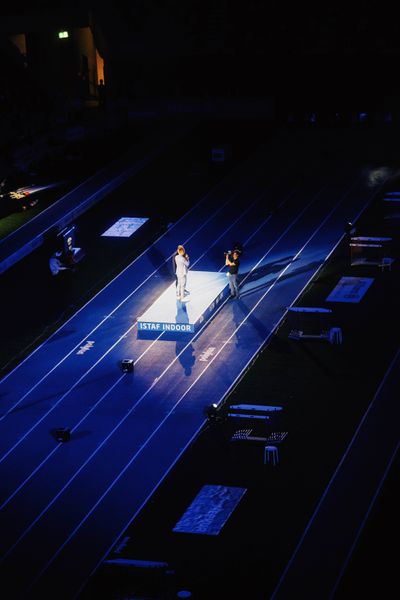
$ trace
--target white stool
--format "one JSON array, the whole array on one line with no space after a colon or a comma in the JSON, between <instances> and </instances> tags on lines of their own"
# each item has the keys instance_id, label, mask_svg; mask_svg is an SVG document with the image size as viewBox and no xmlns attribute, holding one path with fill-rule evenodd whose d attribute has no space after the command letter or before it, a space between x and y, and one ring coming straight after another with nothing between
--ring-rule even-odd
<instances>
[{"instance_id":1,"label":"white stool","mask_svg":"<svg viewBox=\"0 0 400 600\"><path fill-rule=\"evenodd\" d=\"M275 446L268 445L264 447L264 464L266 464L266 462L270 462L270 458L274 467L275 466L279 463L278 448Z\"/></svg>"}]
</instances>

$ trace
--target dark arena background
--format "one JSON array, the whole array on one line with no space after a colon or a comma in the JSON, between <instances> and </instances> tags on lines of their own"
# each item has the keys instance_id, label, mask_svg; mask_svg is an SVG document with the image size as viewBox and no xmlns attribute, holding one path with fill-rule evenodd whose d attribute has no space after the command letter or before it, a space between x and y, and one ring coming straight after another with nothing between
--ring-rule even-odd
<instances>
[{"instance_id":1,"label":"dark arena background","mask_svg":"<svg viewBox=\"0 0 400 600\"><path fill-rule=\"evenodd\" d=\"M0 327L0 591L7 600L154 600L195 599L344 600L362 597L391 598L397 585L394 544L399 528L399 424L400 155L399 24L392 5L372 0L345 4L264 2L120 0L113 2L3 2L0 11Z\"/></svg>"}]
</instances>

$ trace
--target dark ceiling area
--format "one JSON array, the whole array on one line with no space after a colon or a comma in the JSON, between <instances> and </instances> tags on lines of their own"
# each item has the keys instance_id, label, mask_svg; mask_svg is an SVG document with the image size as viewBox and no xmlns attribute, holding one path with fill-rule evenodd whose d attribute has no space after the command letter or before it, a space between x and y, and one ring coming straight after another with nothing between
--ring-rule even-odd
<instances>
[{"instance_id":1,"label":"dark ceiling area","mask_svg":"<svg viewBox=\"0 0 400 600\"><path fill-rule=\"evenodd\" d=\"M133 0L129 2L98 3L86 0L85 2L57 2L57 11L89 10L105 35L116 70L131 68L132 72L151 69L154 78L168 78L183 95L199 94L202 90L211 95L224 93L232 95L275 94L278 88L291 93L298 92L297 86L309 86L314 93L326 88L325 95L338 93L336 88L341 87L354 93L359 89L364 93L373 94L377 85L384 85L392 76L391 87L395 84L393 74L400 49L399 27L393 8L389 9L384 3L371 0L343 4L314 2L288 4L276 1L249 0L241 4L218 0L184 2L153 0ZM42 15L55 10L52 2L18 3L5 2L1 10L2 14L31 14ZM162 94L162 83L158 91Z\"/></svg>"}]
</instances>

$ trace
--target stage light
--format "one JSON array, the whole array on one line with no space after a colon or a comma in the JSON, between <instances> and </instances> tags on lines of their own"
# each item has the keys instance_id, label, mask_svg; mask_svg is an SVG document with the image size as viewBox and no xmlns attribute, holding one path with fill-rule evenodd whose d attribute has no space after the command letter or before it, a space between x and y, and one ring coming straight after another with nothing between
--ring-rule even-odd
<instances>
[{"instance_id":1,"label":"stage light","mask_svg":"<svg viewBox=\"0 0 400 600\"><path fill-rule=\"evenodd\" d=\"M134 363L133 359L123 359L121 364L122 372L125 373L132 373L134 368Z\"/></svg>"},{"instance_id":2,"label":"stage light","mask_svg":"<svg viewBox=\"0 0 400 600\"><path fill-rule=\"evenodd\" d=\"M356 227L350 222L348 222L345 227L344 230L347 235L354 235L356 232Z\"/></svg>"},{"instance_id":3,"label":"stage light","mask_svg":"<svg viewBox=\"0 0 400 600\"><path fill-rule=\"evenodd\" d=\"M214 403L210 405L209 405L204 408L204 413L208 420L213 421L217 420L218 416L218 405Z\"/></svg>"},{"instance_id":4,"label":"stage light","mask_svg":"<svg viewBox=\"0 0 400 600\"><path fill-rule=\"evenodd\" d=\"M60 428L57 428L54 433L54 436L57 442L65 442L70 441L70 436L71 436L70 432L70 428L64 427Z\"/></svg>"}]
</instances>

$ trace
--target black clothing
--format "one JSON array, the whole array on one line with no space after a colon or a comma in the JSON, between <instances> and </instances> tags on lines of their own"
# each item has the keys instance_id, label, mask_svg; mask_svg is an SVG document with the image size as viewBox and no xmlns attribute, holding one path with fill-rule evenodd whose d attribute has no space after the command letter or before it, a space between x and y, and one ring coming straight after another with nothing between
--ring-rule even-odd
<instances>
[{"instance_id":1,"label":"black clothing","mask_svg":"<svg viewBox=\"0 0 400 600\"><path fill-rule=\"evenodd\" d=\"M174 256L173 254L172 261L173 271L176 276L176 264L175 257L179 255L179 254L177 251Z\"/></svg>"},{"instance_id":2,"label":"black clothing","mask_svg":"<svg viewBox=\"0 0 400 600\"><path fill-rule=\"evenodd\" d=\"M240 259L238 258L233 258L233 256L228 256L229 260L235 264L233 265L228 265L228 273L233 274L237 274L239 269L240 263Z\"/></svg>"}]
</instances>

